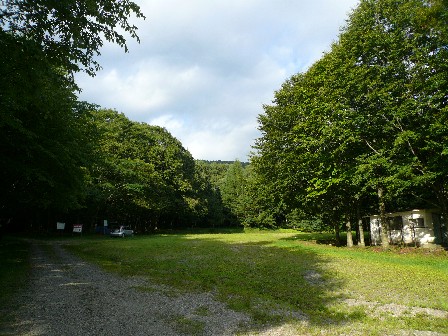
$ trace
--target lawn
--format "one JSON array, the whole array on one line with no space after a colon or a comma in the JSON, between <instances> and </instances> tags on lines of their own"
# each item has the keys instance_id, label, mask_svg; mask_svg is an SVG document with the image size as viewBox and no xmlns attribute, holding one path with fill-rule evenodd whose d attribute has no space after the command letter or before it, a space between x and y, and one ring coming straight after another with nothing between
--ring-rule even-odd
<instances>
[{"instance_id":1,"label":"lawn","mask_svg":"<svg viewBox=\"0 0 448 336\"><path fill-rule=\"evenodd\" d=\"M103 237L86 237L67 240L66 247L87 260L98 264L106 270L125 276L143 276L150 280L147 287L138 287L143 291L155 291L151 283L173 287L180 292L209 291L233 309L250 314L256 323L250 330L261 329L267 325L276 326L287 324L296 329L297 334L321 335L357 334L361 335L408 334L417 331L428 331L446 333L448 329L448 253L443 250L431 251L413 248L384 250L376 248L348 248L319 243L329 241L325 235L275 231L254 231L243 233L205 234L177 233L135 237L122 239Z\"/></svg>"}]
</instances>

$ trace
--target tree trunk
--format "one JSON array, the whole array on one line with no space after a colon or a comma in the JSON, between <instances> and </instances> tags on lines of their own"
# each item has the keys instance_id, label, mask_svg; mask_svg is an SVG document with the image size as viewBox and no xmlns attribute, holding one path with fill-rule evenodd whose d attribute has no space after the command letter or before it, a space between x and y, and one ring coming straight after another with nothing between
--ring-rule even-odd
<instances>
[{"instance_id":1,"label":"tree trunk","mask_svg":"<svg viewBox=\"0 0 448 336\"><path fill-rule=\"evenodd\" d=\"M366 247L365 246L364 235L362 218L360 214L359 204L358 203L357 210L357 215L358 231L357 229L358 235L358 241L357 239L358 246Z\"/></svg>"},{"instance_id":2,"label":"tree trunk","mask_svg":"<svg viewBox=\"0 0 448 336\"><path fill-rule=\"evenodd\" d=\"M337 224L335 224L335 234L336 242L336 246L340 246L340 232L339 223Z\"/></svg>"},{"instance_id":3,"label":"tree trunk","mask_svg":"<svg viewBox=\"0 0 448 336\"><path fill-rule=\"evenodd\" d=\"M384 249L390 248L389 247L388 226L387 221L385 209L385 205L383 195L384 189L380 186L379 185L378 190L379 207L380 217L380 223L381 227L380 231L381 243Z\"/></svg>"},{"instance_id":4,"label":"tree trunk","mask_svg":"<svg viewBox=\"0 0 448 336\"><path fill-rule=\"evenodd\" d=\"M358 230L359 234L358 239L358 246L360 246L365 247L364 234L363 227L362 218L358 218Z\"/></svg>"},{"instance_id":5,"label":"tree trunk","mask_svg":"<svg viewBox=\"0 0 448 336\"><path fill-rule=\"evenodd\" d=\"M352 230L350 216L347 216L346 219L347 243L347 247L353 247L353 243Z\"/></svg>"}]
</instances>

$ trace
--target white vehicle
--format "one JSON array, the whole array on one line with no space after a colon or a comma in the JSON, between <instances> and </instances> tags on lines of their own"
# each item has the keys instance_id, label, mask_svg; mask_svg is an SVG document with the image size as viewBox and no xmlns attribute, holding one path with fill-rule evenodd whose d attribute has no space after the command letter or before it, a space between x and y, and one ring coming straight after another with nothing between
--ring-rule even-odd
<instances>
[{"instance_id":1,"label":"white vehicle","mask_svg":"<svg viewBox=\"0 0 448 336\"><path fill-rule=\"evenodd\" d=\"M115 227L111 230L110 235L112 237L121 237L123 238L127 236L133 236L134 232L129 226L118 226L116 227Z\"/></svg>"}]
</instances>

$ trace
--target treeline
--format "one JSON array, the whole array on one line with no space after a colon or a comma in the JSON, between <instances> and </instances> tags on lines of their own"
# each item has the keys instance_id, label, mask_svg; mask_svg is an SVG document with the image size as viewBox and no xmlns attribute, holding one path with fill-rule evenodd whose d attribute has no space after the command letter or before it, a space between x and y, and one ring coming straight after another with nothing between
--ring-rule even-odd
<instances>
[{"instance_id":1,"label":"treeline","mask_svg":"<svg viewBox=\"0 0 448 336\"><path fill-rule=\"evenodd\" d=\"M148 232L161 228L238 225L238 220L229 206L230 198L221 188L231 192L226 183L229 162L196 162L182 144L163 128L131 121L118 111L102 109L90 103L77 101L78 90L73 74L81 70L93 75L101 67L95 59L105 39L127 49L123 32L138 40L137 28L127 20L132 15L140 19L144 17L137 5L131 1L112 2L104 0L96 1L70 0L52 1L46 0L26 1L6 0L0 4L0 125L0 161L2 166L0 184L0 225L2 229L11 230L53 231L57 222L80 223L91 229L105 220L132 225L137 231Z\"/></svg>"},{"instance_id":2,"label":"treeline","mask_svg":"<svg viewBox=\"0 0 448 336\"><path fill-rule=\"evenodd\" d=\"M4 164L1 200L1 211L2 224L9 230L55 231L56 222L83 223L87 230L92 230L106 219L110 222L132 225L135 230L142 233L171 228L233 226L240 224L234 210L235 189L240 189L243 166L240 162L230 163L195 161L182 144L163 128L129 120L124 114L75 100L69 103L70 108L63 113L49 112L47 107L40 109L34 107L30 114L20 112L20 119L16 118L17 128L8 127L8 142L3 142L2 159ZM44 96L60 109L60 103L67 104L63 95L54 97Z\"/></svg>"},{"instance_id":3,"label":"treeline","mask_svg":"<svg viewBox=\"0 0 448 336\"><path fill-rule=\"evenodd\" d=\"M54 230L56 221L82 223L91 228L107 220L131 225L139 232L150 232L157 229L192 227L235 226L274 228L290 227L313 231L334 230L337 236L341 228L350 233L355 226L362 237L361 217L380 212L383 225L383 243L387 246L387 227L386 212L416 208L438 208L448 215L448 93L448 10L446 0L361 0L329 51L306 71L290 77L275 94L274 100L259 117L261 136L256 142L249 163L231 162L196 161L180 142L163 128L130 121L121 113L77 100L73 72L83 70L93 74L99 65L92 58L101 45L100 32L110 41L126 46L124 38L113 30L116 24L136 38L136 28L127 22L127 13L144 16L132 1L121 1L111 8L109 0L90 2L70 0L60 1L39 0L35 1L7 1L0 14L0 156L1 164L0 222L10 229Z\"/></svg>"},{"instance_id":4,"label":"treeline","mask_svg":"<svg viewBox=\"0 0 448 336\"><path fill-rule=\"evenodd\" d=\"M118 111L102 109L90 103L78 101L74 72L85 71L93 76L100 67L93 56L98 55L104 39L126 48L126 39L120 32L125 32L138 39L136 27L128 22L129 16L143 17L139 7L131 1L118 1L112 6L109 0L90 2L78 0L51 1L47 0L27 1L3 1L0 7L0 144L1 177L0 182L0 229L10 230L54 231L58 222L83 223L88 231L105 220L132 225L138 232L150 232L157 229L204 226L231 226L241 224L240 207L236 206L233 197L239 195L241 187L241 173L247 164L223 162L196 162L182 144L163 128L131 121ZM237 179L229 171L238 173Z\"/></svg>"}]
</instances>

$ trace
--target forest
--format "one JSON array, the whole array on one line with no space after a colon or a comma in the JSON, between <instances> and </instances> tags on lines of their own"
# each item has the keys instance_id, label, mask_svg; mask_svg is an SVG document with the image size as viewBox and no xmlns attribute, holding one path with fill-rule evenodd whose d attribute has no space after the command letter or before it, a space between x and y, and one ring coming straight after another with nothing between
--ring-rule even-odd
<instances>
[{"instance_id":1,"label":"forest","mask_svg":"<svg viewBox=\"0 0 448 336\"><path fill-rule=\"evenodd\" d=\"M130 225L139 233L149 233L155 230L206 227L294 228L305 231L358 232L358 240L363 232L362 217L377 213L385 224L387 212L418 208L436 208L448 215L448 3L443 0L361 0L358 7L352 11L338 38L327 52L305 72L294 74L276 91L273 103L261 107L258 123L261 136L256 140L247 162L198 161L164 128L129 120L123 111L105 109L90 102L78 101L77 94L80 89L74 81L74 73L81 71L94 75L101 67L95 59L105 40L127 49L125 34L138 41L137 28L129 22L130 15L143 20L144 15L136 4L128 0L118 2L77 0L53 1L48 0L28 1L6 0L0 9L0 161L2 166L0 184L0 223L3 231L56 232L56 222L82 223L90 233L105 220ZM387 224L381 234L387 235Z\"/></svg>"}]
</instances>

